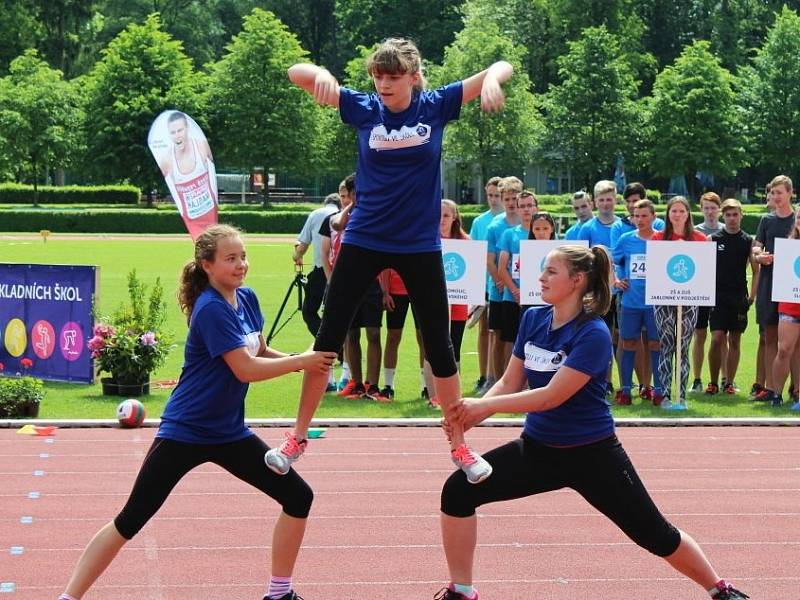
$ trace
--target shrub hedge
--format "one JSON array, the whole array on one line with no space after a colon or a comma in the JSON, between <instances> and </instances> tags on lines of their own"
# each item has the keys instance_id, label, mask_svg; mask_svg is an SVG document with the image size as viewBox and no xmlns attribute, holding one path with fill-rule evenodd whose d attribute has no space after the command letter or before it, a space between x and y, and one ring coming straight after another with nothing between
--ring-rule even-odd
<instances>
[{"instance_id":1,"label":"shrub hedge","mask_svg":"<svg viewBox=\"0 0 800 600\"><path fill-rule=\"evenodd\" d=\"M61 233L149 233L153 234L184 233L185 228L179 214L175 211L144 209L42 209L0 209L0 231L13 232L37 232L44 229ZM249 233L285 233L296 234L301 230L309 211L245 211L220 211L220 221L236 226ZM742 228L751 234L755 233L761 214L744 214ZM465 230L469 231L476 214L463 214L462 219ZM574 216L562 210L547 210L555 217L565 217L571 222ZM695 212L693 217L695 224L702 221L702 214ZM541 206L543 210L550 207Z\"/></svg>"},{"instance_id":2,"label":"shrub hedge","mask_svg":"<svg viewBox=\"0 0 800 600\"><path fill-rule=\"evenodd\" d=\"M38 203L43 204L138 204L140 199L140 191L137 187L128 185L109 185L105 186L38 186ZM0 204L34 204L34 186L14 183L1 183L0 188Z\"/></svg>"}]
</instances>

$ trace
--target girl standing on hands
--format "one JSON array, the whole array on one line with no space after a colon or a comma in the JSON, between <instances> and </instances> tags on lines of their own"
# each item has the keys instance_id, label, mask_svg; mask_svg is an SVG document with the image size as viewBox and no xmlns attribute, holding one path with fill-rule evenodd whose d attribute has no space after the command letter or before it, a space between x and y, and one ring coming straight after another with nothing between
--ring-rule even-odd
<instances>
[{"instance_id":1,"label":"girl standing on hands","mask_svg":"<svg viewBox=\"0 0 800 600\"><path fill-rule=\"evenodd\" d=\"M289 80L313 95L317 103L337 107L343 121L356 129L358 141L356 203L345 232L340 254L331 278L323 318L314 346L316 350L335 350L341 346L354 311L369 284L385 267L395 269L404 281L417 314L427 356L435 378L435 393L447 415L460 397L460 382L448 329L448 307L442 261L439 229L440 215L440 158L445 124L459 116L461 106L480 96L483 111L500 111L505 99L500 85L512 75L512 66L503 60L464 80L426 91L419 50L409 40L393 38L383 42L366 63L377 93L358 92L341 86L327 70L312 64L296 64L289 69ZM304 452L308 427L325 390L325 380L319 374L305 372L296 425L282 445L266 454L267 465L276 473L285 473ZM451 442L452 460L465 472L470 483L478 483L490 475L491 468L479 455L466 446L462 430L454 428Z\"/></svg>"},{"instance_id":2,"label":"girl standing on hands","mask_svg":"<svg viewBox=\"0 0 800 600\"><path fill-rule=\"evenodd\" d=\"M480 486L467 486L463 473L455 472L445 483L441 498L443 543L452 583L436 597L445 600L475 600L479 597L472 585L473 558L477 540L476 507L487 503L520 498L566 487L572 488L615 523L638 545L665 559L670 565L702 586L715 600L731 600L749 598L720 579L695 541L667 521L654 504L614 432L614 422L605 398L607 369L612 350L609 331L602 318L610 303L611 260L604 248L567 245L549 252L541 277L542 299L553 306L528 309L523 317L511 360L503 376L482 399L464 399L452 412L454 422L466 430L496 413L527 412L523 436L485 454L494 471L493 477Z\"/></svg>"},{"instance_id":3,"label":"girl standing on hands","mask_svg":"<svg viewBox=\"0 0 800 600\"><path fill-rule=\"evenodd\" d=\"M269 379L302 369L315 372L327 382L327 374L337 353L309 351L299 355L287 355L267 347L261 333L264 323L257 298L252 289L241 287L248 270L245 249L238 230L227 225L215 225L205 230L195 241L195 258L184 267L178 296L181 307L189 320L184 363L179 380L164 410L160 427L143 463L127 503L115 519L100 530L85 549L60 600L79 600L108 566L125 543L134 537L158 510L182 477L195 467L207 462L214 463L278 501L283 509L273 530L272 549L272 577L264 600L300 600L292 590L291 579L313 498L313 491L294 470L286 477L279 477L264 467L262 458L269 447L244 424L244 401L249 382Z\"/></svg>"}]
</instances>

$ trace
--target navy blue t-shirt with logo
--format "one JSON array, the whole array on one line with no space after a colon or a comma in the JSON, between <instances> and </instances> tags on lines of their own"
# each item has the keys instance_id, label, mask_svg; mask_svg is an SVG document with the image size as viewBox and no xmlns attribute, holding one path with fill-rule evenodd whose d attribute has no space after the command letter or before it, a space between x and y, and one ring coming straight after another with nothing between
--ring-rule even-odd
<instances>
[{"instance_id":1,"label":"navy blue t-shirt with logo","mask_svg":"<svg viewBox=\"0 0 800 600\"><path fill-rule=\"evenodd\" d=\"M223 358L223 354L240 347L246 347L253 356L258 352L264 321L257 298L251 288L237 288L237 308L232 307L214 288L208 287L197 299L193 308L185 349L185 358L179 380L165 407L157 437L198 444L212 444L236 442L253 434L244 422L244 401L249 385L238 380Z\"/></svg>"},{"instance_id":2,"label":"navy blue t-shirt with logo","mask_svg":"<svg viewBox=\"0 0 800 600\"><path fill-rule=\"evenodd\" d=\"M527 414L524 429L525 434L543 444L562 447L584 445L609 437L614 433L614 423L608 403L605 398L608 366L612 355L611 336L605 323L600 317L576 318L552 331L553 307L546 306L530 308L524 313L513 351L514 356L523 361L530 389L545 387L560 368L566 366L590 376L590 380L570 398L555 408L541 412L531 412Z\"/></svg>"},{"instance_id":3,"label":"navy blue t-shirt with logo","mask_svg":"<svg viewBox=\"0 0 800 600\"><path fill-rule=\"evenodd\" d=\"M437 89L414 92L410 106L404 111L393 113L384 106L378 95L359 92L344 87L340 88L339 110L342 121L357 129L358 159L356 173L356 204L346 228L343 242L378 251L405 253L440 251L441 176L440 167L443 135L446 123L459 117L462 99L462 82L457 82Z\"/></svg>"}]
</instances>

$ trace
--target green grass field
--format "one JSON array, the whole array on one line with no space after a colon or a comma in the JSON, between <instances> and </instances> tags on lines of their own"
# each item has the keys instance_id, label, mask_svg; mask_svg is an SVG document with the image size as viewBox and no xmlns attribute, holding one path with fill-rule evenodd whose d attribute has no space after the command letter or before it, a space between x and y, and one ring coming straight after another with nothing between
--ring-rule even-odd
<instances>
[{"instance_id":1,"label":"green grass field","mask_svg":"<svg viewBox=\"0 0 800 600\"><path fill-rule=\"evenodd\" d=\"M153 382L177 379L183 359L183 345L187 331L185 321L174 298L180 268L192 257L193 247L188 234L184 240L143 238L114 240L99 236L86 240L57 235L44 242L37 239L0 239L0 255L5 263L92 264L100 266L99 314L110 312L126 298L126 275L133 267L147 286L160 276L170 303L166 328L173 333L177 344L164 367L152 375ZM326 396L318 413L320 417L414 417L437 416L419 397L420 386L412 321L409 317L401 348L395 384L397 394L395 403L385 404L344 400L332 395ZM267 243L246 238L250 267L247 284L257 291L266 320L265 335L269 330L294 274L291 253L292 236L285 236L286 242ZM753 380L757 333L753 314L743 340L742 359L737 380L743 392L734 396L719 396L689 395L689 411L668 416L703 417L792 416L788 408L775 409L755 404L746 397ZM99 384L85 385L47 382L40 418L113 418L119 398L103 396ZM281 378L251 385L247 401L247 417L294 417L301 380L301 374L291 374ZM313 342L298 312L273 340L273 346L283 351L303 351ZM462 352L463 392L468 395L478 375L475 330L466 331ZM664 412L647 405L642 406L635 397L633 407L613 407L617 417L642 417L665 416ZM150 417L159 416L169 393L169 389L155 389L143 399ZM297 307L293 296L282 316L281 322Z\"/></svg>"}]
</instances>

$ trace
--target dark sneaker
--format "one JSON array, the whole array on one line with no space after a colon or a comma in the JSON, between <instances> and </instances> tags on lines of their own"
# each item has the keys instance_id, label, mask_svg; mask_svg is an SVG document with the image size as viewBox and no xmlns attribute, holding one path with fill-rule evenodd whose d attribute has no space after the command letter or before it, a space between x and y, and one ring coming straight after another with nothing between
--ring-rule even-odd
<instances>
[{"instance_id":1,"label":"dark sneaker","mask_svg":"<svg viewBox=\"0 0 800 600\"><path fill-rule=\"evenodd\" d=\"M371 384L363 396L364 400L365 399L383 403L391 402L391 398L383 395L381 390L379 389L377 385Z\"/></svg>"},{"instance_id":2,"label":"dark sneaker","mask_svg":"<svg viewBox=\"0 0 800 600\"><path fill-rule=\"evenodd\" d=\"M762 387L756 394L752 396L752 400L760 402L771 402L772 398L774 394L771 390Z\"/></svg>"},{"instance_id":3,"label":"dark sneaker","mask_svg":"<svg viewBox=\"0 0 800 600\"><path fill-rule=\"evenodd\" d=\"M749 596L727 584L723 583L721 587L718 583L719 591L710 597L715 600L746 600L750 598Z\"/></svg>"},{"instance_id":4,"label":"dark sneaker","mask_svg":"<svg viewBox=\"0 0 800 600\"><path fill-rule=\"evenodd\" d=\"M781 406L783 402L782 395L773 393L771 400L770 398L770 403L772 407L777 407Z\"/></svg>"},{"instance_id":5,"label":"dark sneaker","mask_svg":"<svg viewBox=\"0 0 800 600\"><path fill-rule=\"evenodd\" d=\"M366 392L366 386L362 383L355 383L351 389L349 394L345 395L345 398L351 400L361 399L365 396Z\"/></svg>"},{"instance_id":6,"label":"dark sneaker","mask_svg":"<svg viewBox=\"0 0 800 600\"><path fill-rule=\"evenodd\" d=\"M727 394L736 394L738 390L733 382L730 382L725 384L724 388L724 392Z\"/></svg>"},{"instance_id":7,"label":"dark sneaker","mask_svg":"<svg viewBox=\"0 0 800 600\"><path fill-rule=\"evenodd\" d=\"M691 392L699 393L703 391L702 381L699 379L695 379L693 383L691 388Z\"/></svg>"},{"instance_id":8,"label":"dark sneaker","mask_svg":"<svg viewBox=\"0 0 800 600\"><path fill-rule=\"evenodd\" d=\"M716 383L712 382L710 382L706 388L705 390L705 394L708 395L715 395L719 393L719 387Z\"/></svg>"},{"instance_id":9,"label":"dark sneaker","mask_svg":"<svg viewBox=\"0 0 800 600\"><path fill-rule=\"evenodd\" d=\"M795 403L799 401L800 401L800 392L797 388L793 388L789 390L789 396L791 401Z\"/></svg>"},{"instance_id":10,"label":"dark sneaker","mask_svg":"<svg viewBox=\"0 0 800 600\"><path fill-rule=\"evenodd\" d=\"M449 586L438 591L434 596L434 600L479 600L479 596L476 590L474 597L469 598L463 594L455 592L451 583Z\"/></svg>"},{"instance_id":11,"label":"dark sneaker","mask_svg":"<svg viewBox=\"0 0 800 600\"><path fill-rule=\"evenodd\" d=\"M754 383L751 388L750 394L748 395L752 398L755 398L757 394L761 392L764 388L761 384L757 383Z\"/></svg>"},{"instance_id":12,"label":"dark sneaker","mask_svg":"<svg viewBox=\"0 0 800 600\"><path fill-rule=\"evenodd\" d=\"M484 376L480 376L477 380L474 387L475 390L480 390L486 383L486 377Z\"/></svg>"},{"instance_id":13,"label":"dark sneaker","mask_svg":"<svg viewBox=\"0 0 800 600\"><path fill-rule=\"evenodd\" d=\"M420 397L423 399L429 399L429 393L427 387L423 387L421 393L420 392Z\"/></svg>"},{"instance_id":14,"label":"dark sneaker","mask_svg":"<svg viewBox=\"0 0 800 600\"><path fill-rule=\"evenodd\" d=\"M303 600L303 598L298 595L293 591L290 591L290 592L284 595L279 598L273 599L276 600ZM274 600L268 596L264 596L263 600Z\"/></svg>"},{"instance_id":15,"label":"dark sneaker","mask_svg":"<svg viewBox=\"0 0 800 600\"><path fill-rule=\"evenodd\" d=\"M387 385L380 391L381 395L386 398L390 401L394 399L395 392L393 388L391 386Z\"/></svg>"}]
</instances>

